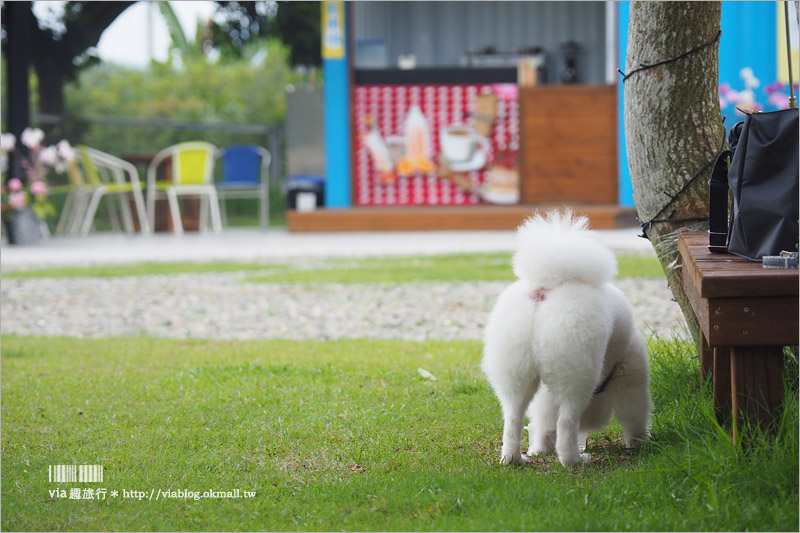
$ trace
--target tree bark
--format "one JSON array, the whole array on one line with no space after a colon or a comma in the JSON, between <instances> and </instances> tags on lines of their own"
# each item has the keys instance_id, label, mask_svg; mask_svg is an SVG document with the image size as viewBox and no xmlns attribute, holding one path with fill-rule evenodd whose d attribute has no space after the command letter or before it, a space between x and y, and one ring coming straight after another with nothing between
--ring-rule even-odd
<instances>
[{"instance_id":1,"label":"tree bark","mask_svg":"<svg viewBox=\"0 0 800 533\"><path fill-rule=\"evenodd\" d=\"M36 75L39 100L39 113L51 117L56 122L43 121L39 126L46 132L49 139L58 139L65 135L63 124L57 121L64 115L64 96L65 74L59 66L55 65L53 61L46 58L35 63L34 68Z\"/></svg>"},{"instance_id":2,"label":"tree bark","mask_svg":"<svg viewBox=\"0 0 800 533\"><path fill-rule=\"evenodd\" d=\"M651 242L664 269L672 293L682 309L693 335L698 338L699 326L682 288L680 259L677 249L677 236L680 231L708 229L708 183L713 162L723 145L725 132L719 107L718 86L718 62L719 42L714 39L720 30L721 7L719 2L633 1L630 8L624 96L624 117L626 146L638 217L642 221L644 233ZM651 65L683 56L683 58L633 72L643 65Z\"/></svg>"},{"instance_id":3,"label":"tree bark","mask_svg":"<svg viewBox=\"0 0 800 533\"><path fill-rule=\"evenodd\" d=\"M40 112L58 116L63 115L64 109L63 87L66 82L72 79L81 67L76 60L97 44L104 31L121 13L135 2L68 2L65 6L65 13L62 21L67 30L63 33L57 33L39 27L36 18L32 16L28 31L32 34L32 45L31 49L32 61L38 79ZM31 9L29 1L27 9Z\"/></svg>"}]
</instances>

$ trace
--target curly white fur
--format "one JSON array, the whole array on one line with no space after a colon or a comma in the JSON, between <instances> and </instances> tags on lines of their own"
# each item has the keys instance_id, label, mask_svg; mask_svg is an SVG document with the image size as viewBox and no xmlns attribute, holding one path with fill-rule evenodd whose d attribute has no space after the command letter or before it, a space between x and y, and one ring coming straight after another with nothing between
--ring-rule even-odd
<instances>
[{"instance_id":1,"label":"curly white fur","mask_svg":"<svg viewBox=\"0 0 800 533\"><path fill-rule=\"evenodd\" d=\"M544 216L532 216L518 230L518 246L513 259L514 272L519 279L502 292L489 318L484 337L484 355L482 366L501 403L505 422L501 460L505 464L519 464L527 461L520 449L521 430L526 409L531 419L529 455L556 451L563 465L576 464L581 458L579 446L587 432L601 429L608 424L613 410L622 424L627 445L632 448L648 437L652 404L649 391L649 370L645 344L633 325L632 312L623 294L611 285L617 266L613 253L590 237L587 218L574 216L571 212L550 211ZM594 395L596 388L613 372L604 392Z\"/></svg>"}]
</instances>

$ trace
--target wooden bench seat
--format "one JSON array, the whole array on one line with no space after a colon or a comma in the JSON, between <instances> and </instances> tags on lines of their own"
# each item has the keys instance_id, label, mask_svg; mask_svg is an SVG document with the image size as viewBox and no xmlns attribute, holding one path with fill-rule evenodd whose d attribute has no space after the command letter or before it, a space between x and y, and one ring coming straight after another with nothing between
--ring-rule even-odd
<instances>
[{"instance_id":1,"label":"wooden bench seat","mask_svg":"<svg viewBox=\"0 0 800 533\"><path fill-rule=\"evenodd\" d=\"M712 381L714 409L721 424L733 419L733 437L736 442L745 417L766 427L772 423L784 399L782 374L783 364L783 346L798 344L798 269L763 269L761 262L754 262L729 254L713 254L708 251L708 237L707 233L685 232L679 235L678 248L682 261L682 278L683 288L699 321L701 332L701 363L703 380L710 373Z\"/></svg>"}]
</instances>

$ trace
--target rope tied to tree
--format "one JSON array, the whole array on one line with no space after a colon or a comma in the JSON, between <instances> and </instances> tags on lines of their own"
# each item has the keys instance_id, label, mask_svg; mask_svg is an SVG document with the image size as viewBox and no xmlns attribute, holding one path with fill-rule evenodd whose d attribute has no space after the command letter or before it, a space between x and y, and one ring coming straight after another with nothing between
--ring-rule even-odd
<instances>
[{"instance_id":1,"label":"rope tied to tree","mask_svg":"<svg viewBox=\"0 0 800 533\"><path fill-rule=\"evenodd\" d=\"M721 28L714 38L707 42L701 44L678 56L651 64L640 64L640 66L626 74L619 68L617 70L623 77L623 83L633 75L637 73L663 65L675 62L684 59L688 59L690 63L694 63L690 56L701 51L711 46L720 40L722 32Z\"/></svg>"},{"instance_id":2,"label":"rope tied to tree","mask_svg":"<svg viewBox=\"0 0 800 533\"><path fill-rule=\"evenodd\" d=\"M670 218L674 213L674 211L664 219L659 218L675 200L689 188L699 177L703 175L713 166L717 159L726 149L726 141L724 134L722 145L719 150L711 160L706 163L703 167L688 180L683 185L673 196L665 191L662 191L670 198L664 205L648 222L639 222L644 233L640 237L648 238L646 234L647 230L655 223L678 223L707 221L708 217L697 217L678 219Z\"/></svg>"}]
</instances>

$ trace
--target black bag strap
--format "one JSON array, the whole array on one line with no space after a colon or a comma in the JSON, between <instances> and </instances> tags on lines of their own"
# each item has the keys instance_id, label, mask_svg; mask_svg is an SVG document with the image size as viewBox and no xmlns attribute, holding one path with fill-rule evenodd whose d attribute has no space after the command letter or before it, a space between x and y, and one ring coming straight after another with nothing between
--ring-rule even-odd
<instances>
[{"instance_id":1,"label":"black bag strap","mask_svg":"<svg viewBox=\"0 0 800 533\"><path fill-rule=\"evenodd\" d=\"M709 183L710 187L709 198L709 251L713 253L727 253L728 237L728 193L729 189L728 176L728 169L731 151L725 149L716 158Z\"/></svg>"}]
</instances>

